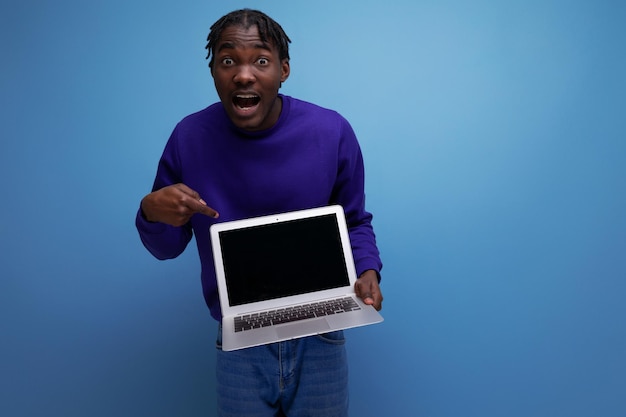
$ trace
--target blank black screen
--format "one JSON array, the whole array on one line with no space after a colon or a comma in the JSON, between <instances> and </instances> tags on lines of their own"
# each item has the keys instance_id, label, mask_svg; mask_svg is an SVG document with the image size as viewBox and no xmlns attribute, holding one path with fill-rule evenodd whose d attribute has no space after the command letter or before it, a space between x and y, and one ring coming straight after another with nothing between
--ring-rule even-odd
<instances>
[{"instance_id":1,"label":"blank black screen","mask_svg":"<svg viewBox=\"0 0 626 417\"><path fill-rule=\"evenodd\" d=\"M349 285L348 276L337 221L334 215L324 215L315 217L221 232L220 239L228 293L231 305L237 305Z\"/></svg>"}]
</instances>

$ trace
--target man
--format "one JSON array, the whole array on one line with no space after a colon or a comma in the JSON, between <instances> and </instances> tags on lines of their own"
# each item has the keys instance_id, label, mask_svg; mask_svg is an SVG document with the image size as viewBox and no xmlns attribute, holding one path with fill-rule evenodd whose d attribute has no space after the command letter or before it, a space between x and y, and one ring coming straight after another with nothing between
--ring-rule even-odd
<instances>
[{"instance_id":1,"label":"man","mask_svg":"<svg viewBox=\"0 0 626 417\"><path fill-rule=\"evenodd\" d=\"M332 204L342 204L346 214L358 277L354 292L366 302L380 311L383 299L379 286L381 264L369 213L364 208L364 170L361 152L353 131L347 121L335 112L277 93L290 74L288 45L290 41L280 25L260 11L245 9L232 12L218 20L211 28L207 45L209 64L220 101L199 112L186 117L174 129L161 158L152 192L143 198L135 222L145 247L158 259L171 259L182 253L194 234L201 260L203 292L212 316L220 322L221 315L208 229L212 223ZM221 416L264 416L287 415L346 416L348 400L347 367L343 331L224 353L220 348L221 333L218 333L217 365L218 409Z\"/></svg>"}]
</instances>

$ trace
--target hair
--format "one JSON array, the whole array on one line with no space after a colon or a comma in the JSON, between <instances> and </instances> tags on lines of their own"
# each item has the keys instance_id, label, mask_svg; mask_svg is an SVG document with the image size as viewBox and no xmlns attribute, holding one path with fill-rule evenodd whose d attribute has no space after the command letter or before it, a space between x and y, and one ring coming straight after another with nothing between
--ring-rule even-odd
<instances>
[{"instance_id":1,"label":"hair","mask_svg":"<svg viewBox=\"0 0 626 417\"><path fill-rule=\"evenodd\" d=\"M208 53L206 59L210 59L208 67L213 68L216 45L224 29L233 26L240 26L248 30L253 24L257 26L261 40L264 42L272 43L278 50L280 60L289 59L289 44L291 41L279 24L271 18L262 12L248 8L234 11L222 17L211 26L210 31L207 37L207 43L205 47Z\"/></svg>"}]
</instances>

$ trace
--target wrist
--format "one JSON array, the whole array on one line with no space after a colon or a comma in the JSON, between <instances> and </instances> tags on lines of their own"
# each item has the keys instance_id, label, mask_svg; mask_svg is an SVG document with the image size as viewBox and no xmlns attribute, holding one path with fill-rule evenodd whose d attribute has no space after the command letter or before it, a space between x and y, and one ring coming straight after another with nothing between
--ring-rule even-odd
<instances>
[{"instance_id":1,"label":"wrist","mask_svg":"<svg viewBox=\"0 0 626 417\"><path fill-rule=\"evenodd\" d=\"M367 275L372 275L376 279L379 284L381 280L381 278L380 273L376 270L372 269L368 269L360 274L358 278L360 279L363 278Z\"/></svg>"},{"instance_id":2,"label":"wrist","mask_svg":"<svg viewBox=\"0 0 626 417\"><path fill-rule=\"evenodd\" d=\"M144 208L144 202L147 196L143 198L140 204L140 215L142 219L150 223L157 223L157 222L150 219L146 212Z\"/></svg>"}]
</instances>

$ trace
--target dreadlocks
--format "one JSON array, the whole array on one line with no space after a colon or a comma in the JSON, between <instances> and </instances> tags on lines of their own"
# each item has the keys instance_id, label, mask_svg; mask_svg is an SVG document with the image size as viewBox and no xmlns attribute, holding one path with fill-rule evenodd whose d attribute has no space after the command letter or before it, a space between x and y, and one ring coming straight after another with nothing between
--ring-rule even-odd
<instances>
[{"instance_id":1,"label":"dreadlocks","mask_svg":"<svg viewBox=\"0 0 626 417\"><path fill-rule=\"evenodd\" d=\"M208 52L206 59L210 59L209 66L212 70L214 61L214 49L224 29L231 26L240 26L247 29L253 25L257 26L261 40L264 42L271 42L278 50L280 59L289 59L289 44L291 41L282 28L278 23L268 16L260 11L248 9L242 9L229 13L221 18L211 26L209 35L207 37L207 44L205 48Z\"/></svg>"}]
</instances>

